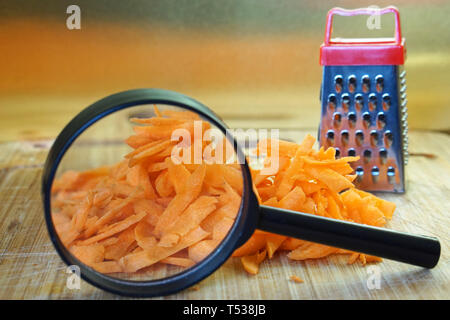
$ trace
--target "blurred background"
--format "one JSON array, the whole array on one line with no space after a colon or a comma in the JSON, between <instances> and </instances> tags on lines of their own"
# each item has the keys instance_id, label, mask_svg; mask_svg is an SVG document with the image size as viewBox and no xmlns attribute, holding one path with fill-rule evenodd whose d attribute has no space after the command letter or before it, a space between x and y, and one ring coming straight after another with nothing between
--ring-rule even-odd
<instances>
[{"instance_id":1,"label":"blurred background","mask_svg":"<svg viewBox=\"0 0 450 320\"><path fill-rule=\"evenodd\" d=\"M241 0L212 1L204 0L124 1L76 1L48 0L0 1L0 141L53 138L76 113L96 100L115 92L133 88L150 87L164 88L181 92L197 99L216 111L232 127L250 127L290 129L317 129L320 114L319 93L322 75L319 63L319 47L323 40L326 12L333 7L355 8L376 5L380 7L395 5L400 9L403 35L406 39L408 56L406 63L410 128L418 130L436 130L448 132L450 128L450 32L450 2L438 0L428 1L376 1ZM381 30L367 30L365 18L335 18L334 36L388 36L393 34L393 16L388 15L381 20ZM81 30L69 30L66 26L67 6L77 4L81 10Z\"/></svg>"}]
</instances>

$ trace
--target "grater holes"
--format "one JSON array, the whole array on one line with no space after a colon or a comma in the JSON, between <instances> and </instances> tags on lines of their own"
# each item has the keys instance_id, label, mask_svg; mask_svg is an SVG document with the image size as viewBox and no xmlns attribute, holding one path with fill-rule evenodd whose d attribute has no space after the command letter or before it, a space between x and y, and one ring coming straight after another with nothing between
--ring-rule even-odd
<instances>
[{"instance_id":1,"label":"grater holes","mask_svg":"<svg viewBox=\"0 0 450 320\"><path fill-rule=\"evenodd\" d=\"M362 130L359 130L355 132L355 141L358 146L361 146L363 144L364 140L364 134Z\"/></svg>"},{"instance_id":2,"label":"grater holes","mask_svg":"<svg viewBox=\"0 0 450 320\"><path fill-rule=\"evenodd\" d=\"M370 77L368 75L364 75L361 80L362 84L362 90L365 94L366 93L370 91Z\"/></svg>"},{"instance_id":3,"label":"grater holes","mask_svg":"<svg viewBox=\"0 0 450 320\"><path fill-rule=\"evenodd\" d=\"M377 183L379 179L379 175L380 171L378 167L376 166L374 166L371 170L372 181L375 183Z\"/></svg>"},{"instance_id":4,"label":"grater holes","mask_svg":"<svg viewBox=\"0 0 450 320\"><path fill-rule=\"evenodd\" d=\"M350 75L348 78L348 91L351 93L355 92L356 88L356 86L357 80L355 75Z\"/></svg>"},{"instance_id":5,"label":"grater holes","mask_svg":"<svg viewBox=\"0 0 450 320\"><path fill-rule=\"evenodd\" d=\"M349 132L347 130L343 130L341 133L341 142L343 146L347 146L349 141Z\"/></svg>"},{"instance_id":6,"label":"grater holes","mask_svg":"<svg viewBox=\"0 0 450 320\"><path fill-rule=\"evenodd\" d=\"M363 107L363 98L362 94L356 94L355 97L355 107L357 111L360 111Z\"/></svg>"},{"instance_id":7,"label":"grater holes","mask_svg":"<svg viewBox=\"0 0 450 320\"><path fill-rule=\"evenodd\" d=\"M366 129L367 128L371 125L371 117L370 113L366 112L362 114L363 124Z\"/></svg>"},{"instance_id":8,"label":"grater holes","mask_svg":"<svg viewBox=\"0 0 450 320\"><path fill-rule=\"evenodd\" d=\"M368 149L367 149L365 150L364 150L363 154L363 158L365 163L369 163L372 157L372 151Z\"/></svg>"},{"instance_id":9,"label":"grater holes","mask_svg":"<svg viewBox=\"0 0 450 320\"><path fill-rule=\"evenodd\" d=\"M350 102L350 98L349 94L345 93L346 94L342 94L342 107L346 113L349 109Z\"/></svg>"},{"instance_id":10,"label":"grater holes","mask_svg":"<svg viewBox=\"0 0 450 320\"><path fill-rule=\"evenodd\" d=\"M353 148L349 148L347 153L349 154L347 155L353 157L356 156L356 150Z\"/></svg>"},{"instance_id":11,"label":"grater holes","mask_svg":"<svg viewBox=\"0 0 450 320\"><path fill-rule=\"evenodd\" d=\"M386 94L383 94L382 98L383 102L382 101L383 109L384 111L388 111L391 105L391 98L389 94L388 93L384 93Z\"/></svg>"},{"instance_id":12,"label":"grater holes","mask_svg":"<svg viewBox=\"0 0 450 320\"><path fill-rule=\"evenodd\" d=\"M342 121L342 117L340 113L339 112L335 112L333 116L333 126L336 128L340 127Z\"/></svg>"},{"instance_id":13,"label":"grater holes","mask_svg":"<svg viewBox=\"0 0 450 320\"><path fill-rule=\"evenodd\" d=\"M331 93L328 97L328 108L329 108L333 110L335 109L337 104L337 100L336 95L332 94Z\"/></svg>"},{"instance_id":14,"label":"grater holes","mask_svg":"<svg viewBox=\"0 0 450 320\"><path fill-rule=\"evenodd\" d=\"M352 128L354 128L356 126L356 122L357 118L356 113L352 112L349 112L347 116L348 116L349 127Z\"/></svg>"},{"instance_id":15,"label":"grater holes","mask_svg":"<svg viewBox=\"0 0 450 320\"><path fill-rule=\"evenodd\" d=\"M403 70L400 75L400 78L405 78L406 74L406 70Z\"/></svg>"},{"instance_id":16,"label":"grater holes","mask_svg":"<svg viewBox=\"0 0 450 320\"><path fill-rule=\"evenodd\" d=\"M378 143L378 137L379 139L378 132L376 130L372 130L370 134L370 142L372 146L376 146Z\"/></svg>"},{"instance_id":17,"label":"grater holes","mask_svg":"<svg viewBox=\"0 0 450 320\"><path fill-rule=\"evenodd\" d=\"M374 111L376 109L377 99L376 94L372 93L369 96L369 104L368 102L369 109L370 111Z\"/></svg>"},{"instance_id":18,"label":"grater holes","mask_svg":"<svg viewBox=\"0 0 450 320\"><path fill-rule=\"evenodd\" d=\"M389 168L388 166L387 173L387 177L388 181L390 184L394 184L395 182L395 168L391 166Z\"/></svg>"},{"instance_id":19,"label":"grater holes","mask_svg":"<svg viewBox=\"0 0 450 320\"><path fill-rule=\"evenodd\" d=\"M328 130L327 134L326 135L327 143L330 145L334 145L334 143L335 135L333 130Z\"/></svg>"},{"instance_id":20,"label":"grater holes","mask_svg":"<svg viewBox=\"0 0 450 320\"><path fill-rule=\"evenodd\" d=\"M363 167L360 166L356 168L355 172L357 176L356 179L357 182L361 182L363 178L364 174L364 170Z\"/></svg>"},{"instance_id":21,"label":"grater holes","mask_svg":"<svg viewBox=\"0 0 450 320\"><path fill-rule=\"evenodd\" d=\"M393 142L393 133L389 130L387 130L384 134L384 143L387 148L391 147L391 146Z\"/></svg>"},{"instance_id":22,"label":"grater holes","mask_svg":"<svg viewBox=\"0 0 450 320\"><path fill-rule=\"evenodd\" d=\"M340 155L341 153L339 148L335 148L335 157L336 159L340 158Z\"/></svg>"},{"instance_id":23,"label":"grater holes","mask_svg":"<svg viewBox=\"0 0 450 320\"><path fill-rule=\"evenodd\" d=\"M379 112L377 116L377 126L381 129L383 129L386 125L386 116L384 112Z\"/></svg>"},{"instance_id":24,"label":"grater holes","mask_svg":"<svg viewBox=\"0 0 450 320\"><path fill-rule=\"evenodd\" d=\"M382 92L384 88L384 77L382 75L378 75L375 77L376 87L376 91L378 92Z\"/></svg>"},{"instance_id":25,"label":"grater holes","mask_svg":"<svg viewBox=\"0 0 450 320\"><path fill-rule=\"evenodd\" d=\"M379 150L380 163L383 164L385 164L387 160L387 157L388 153L386 149L384 148L383 148Z\"/></svg>"},{"instance_id":26,"label":"grater holes","mask_svg":"<svg viewBox=\"0 0 450 320\"><path fill-rule=\"evenodd\" d=\"M338 94L339 93L343 90L343 85L344 81L342 76L340 75L336 75L334 79L335 85L335 90Z\"/></svg>"}]
</instances>

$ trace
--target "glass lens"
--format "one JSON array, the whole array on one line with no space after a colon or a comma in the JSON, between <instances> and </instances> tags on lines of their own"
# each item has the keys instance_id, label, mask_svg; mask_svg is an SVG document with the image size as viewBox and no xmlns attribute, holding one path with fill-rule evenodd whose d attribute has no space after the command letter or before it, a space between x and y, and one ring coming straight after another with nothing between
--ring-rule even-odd
<instances>
[{"instance_id":1,"label":"glass lens","mask_svg":"<svg viewBox=\"0 0 450 320\"><path fill-rule=\"evenodd\" d=\"M53 224L62 243L77 260L99 272L118 278L143 281L168 277L194 266L216 249L227 235L235 222L240 207L243 189L242 160L236 156L230 139L218 128L195 113L177 107L162 105L141 105L120 110L101 119L85 130L74 142L62 158L52 185L51 207Z\"/></svg>"}]
</instances>

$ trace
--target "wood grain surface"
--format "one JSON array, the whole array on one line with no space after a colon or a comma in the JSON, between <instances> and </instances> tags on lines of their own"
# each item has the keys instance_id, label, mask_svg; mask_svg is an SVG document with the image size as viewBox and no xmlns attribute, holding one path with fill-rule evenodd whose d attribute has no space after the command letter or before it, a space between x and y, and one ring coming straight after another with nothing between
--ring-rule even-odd
<instances>
[{"instance_id":1,"label":"wood grain surface","mask_svg":"<svg viewBox=\"0 0 450 320\"><path fill-rule=\"evenodd\" d=\"M440 237L442 253L438 267L428 270L386 260L376 265L381 275L380 289L369 289L367 283L372 269L368 266L346 265L346 257L337 256L326 259L297 262L288 260L285 252L278 252L273 259L264 261L257 276L248 275L241 266L239 259L229 259L220 269L196 286L161 299L450 299L449 247L450 221L449 214L450 182L450 137L444 134L422 131L413 131L410 135L410 150L412 154L407 170L407 193L403 195L381 194L383 198L393 201L398 205L393 219L388 226L392 229ZM65 265L58 256L49 239L45 225L40 195L41 173L51 140L33 140L35 141L3 142L0 146L0 299L117 299L121 297L100 290L83 281L79 290L69 290L66 285L68 274ZM310 130L283 130L280 137L298 142L308 133L315 133ZM293 274L305 280L303 284L288 280Z\"/></svg>"}]
</instances>

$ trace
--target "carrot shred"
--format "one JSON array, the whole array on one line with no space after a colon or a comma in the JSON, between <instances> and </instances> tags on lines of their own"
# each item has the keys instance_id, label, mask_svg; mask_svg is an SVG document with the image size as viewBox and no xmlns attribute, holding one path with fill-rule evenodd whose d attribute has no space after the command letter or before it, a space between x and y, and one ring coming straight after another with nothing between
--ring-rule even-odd
<instances>
[{"instance_id":1,"label":"carrot shred","mask_svg":"<svg viewBox=\"0 0 450 320\"><path fill-rule=\"evenodd\" d=\"M265 234L253 234L251 238L244 244L233 252L233 257L239 257L251 255L255 253L266 246L266 238Z\"/></svg>"},{"instance_id":2,"label":"carrot shred","mask_svg":"<svg viewBox=\"0 0 450 320\"><path fill-rule=\"evenodd\" d=\"M295 260L300 260L311 259L322 258L336 252L337 248L326 246L321 244L313 243L307 243L303 245L292 251L288 254L288 258Z\"/></svg>"},{"instance_id":3,"label":"carrot shred","mask_svg":"<svg viewBox=\"0 0 450 320\"><path fill-rule=\"evenodd\" d=\"M305 193L303 191L301 187L297 186L293 189L287 194L279 201L279 206L286 209L293 210L301 211L302 206L304 202L306 199Z\"/></svg>"},{"instance_id":4,"label":"carrot shred","mask_svg":"<svg viewBox=\"0 0 450 320\"><path fill-rule=\"evenodd\" d=\"M212 252L217 246L220 242L220 240L213 239L211 240L204 240L197 243L189 247L189 258L196 262L198 262L202 260Z\"/></svg>"},{"instance_id":5,"label":"carrot shred","mask_svg":"<svg viewBox=\"0 0 450 320\"><path fill-rule=\"evenodd\" d=\"M158 236L161 236L164 231L167 230L176 219L196 197L200 194L205 174L205 165L201 165L195 170L187 180L181 192L174 197L170 202L168 206L160 217L155 227L154 233Z\"/></svg>"},{"instance_id":6,"label":"carrot shred","mask_svg":"<svg viewBox=\"0 0 450 320\"><path fill-rule=\"evenodd\" d=\"M106 247L107 246L113 245L114 244L118 242L119 241L118 237L112 237L108 238L99 242L99 244L100 244Z\"/></svg>"},{"instance_id":7,"label":"carrot shred","mask_svg":"<svg viewBox=\"0 0 450 320\"><path fill-rule=\"evenodd\" d=\"M185 267L185 268L193 266L195 263L196 262L188 258L174 257L168 257L166 258L161 260L162 263L164 263L178 266Z\"/></svg>"},{"instance_id":8,"label":"carrot shred","mask_svg":"<svg viewBox=\"0 0 450 320\"><path fill-rule=\"evenodd\" d=\"M150 224L146 221L145 220L141 220L141 221L137 223L135 228L134 229L134 236L139 247L143 249L149 249L155 246L157 242L156 238L152 235L152 229L153 229Z\"/></svg>"},{"instance_id":9,"label":"carrot shred","mask_svg":"<svg viewBox=\"0 0 450 320\"><path fill-rule=\"evenodd\" d=\"M274 234L268 234L266 237L266 247L268 258L271 259L276 251L280 248L281 244L288 238L285 236Z\"/></svg>"},{"instance_id":10,"label":"carrot shred","mask_svg":"<svg viewBox=\"0 0 450 320\"><path fill-rule=\"evenodd\" d=\"M215 210L217 201L215 197L201 196L186 208L186 209L177 219L167 230L167 234L176 234L181 237L187 234L191 230L200 224L211 212Z\"/></svg>"},{"instance_id":11,"label":"carrot shred","mask_svg":"<svg viewBox=\"0 0 450 320\"><path fill-rule=\"evenodd\" d=\"M286 250L290 251L294 250L305 243L306 241L299 239L292 238L288 238L280 245L279 250Z\"/></svg>"},{"instance_id":12,"label":"carrot shred","mask_svg":"<svg viewBox=\"0 0 450 320\"><path fill-rule=\"evenodd\" d=\"M133 228L128 228L128 229L120 233L118 237L118 241L111 245L105 247L105 259L112 260L118 260L125 255L130 247L135 241L135 232Z\"/></svg>"},{"instance_id":13,"label":"carrot shred","mask_svg":"<svg viewBox=\"0 0 450 320\"><path fill-rule=\"evenodd\" d=\"M297 283L302 283L305 281L299 277L295 275L293 275L290 277L290 281L291 280Z\"/></svg>"},{"instance_id":14,"label":"carrot shred","mask_svg":"<svg viewBox=\"0 0 450 320\"><path fill-rule=\"evenodd\" d=\"M173 185L177 194L181 192L188 179L191 174L182 163L177 165L174 164L170 158L166 158L165 163L168 169L168 174L169 178L173 183Z\"/></svg>"},{"instance_id":15,"label":"carrot shred","mask_svg":"<svg viewBox=\"0 0 450 320\"><path fill-rule=\"evenodd\" d=\"M327 168L323 169L319 169L316 167L309 166L305 166L305 171L313 177L322 182L331 190L335 192L340 192L346 189L353 187L353 184L347 179L343 176L331 169Z\"/></svg>"},{"instance_id":16,"label":"carrot shred","mask_svg":"<svg viewBox=\"0 0 450 320\"><path fill-rule=\"evenodd\" d=\"M170 145L173 143L169 140L168 141L164 141L157 143L142 151L138 153L131 156L130 155L129 163L129 167L132 167L143 160L155 155L160 152L164 150Z\"/></svg>"},{"instance_id":17,"label":"carrot shred","mask_svg":"<svg viewBox=\"0 0 450 320\"><path fill-rule=\"evenodd\" d=\"M165 247L156 246L151 249L153 250L144 250L140 252L126 255L119 260L125 272L136 272L136 271L154 264L161 260L170 256L178 252L183 249L188 247L202 240L210 234L199 227L198 227L185 236L178 244L174 246L169 248Z\"/></svg>"},{"instance_id":18,"label":"carrot shred","mask_svg":"<svg viewBox=\"0 0 450 320\"><path fill-rule=\"evenodd\" d=\"M218 240L223 240L226 236L234 223L234 219L231 218L227 216L225 216L216 224L214 226L212 234L212 238Z\"/></svg>"},{"instance_id":19,"label":"carrot shred","mask_svg":"<svg viewBox=\"0 0 450 320\"><path fill-rule=\"evenodd\" d=\"M79 260L89 266L92 266L94 263L101 262L104 260L105 249L103 245L99 244L94 244L90 245L75 245L70 248L71 253L75 255Z\"/></svg>"},{"instance_id":20,"label":"carrot shred","mask_svg":"<svg viewBox=\"0 0 450 320\"><path fill-rule=\"evenodd\" d=\"M81 241L80 245L86 245L91 244L116 234L126 229L130 226L138 222L145 217L145 213L140 213L131 216L121 221L111 225L104 232L85 240Z\"/></svg>"},{"instance_id":21,"label":"carrot shred","mask_svg":"<svg viewBox=\"0 0 450 320\"><path fill-rule=\"evenodd\" d=\"M174 192L175 191L174 186L172 183L173 180L170 180L169 177L168 171L162 171L155 180L155 187L160 197L167 197L171 196Z\"/></svg>"},{"instance_id":22,"label":"carrot shred","mask_svg":"<svg viewBox=\"0 0 450 320\"><path fill-rule=\"evenodd\" d=\"M260 264L265 258L266 254L266 250L264 250L251 255L245 256L241 258L241 262L245 270L246 271L251 274L254 275L258 273Z\"/></svg>"},{"instance_id":23,"label":"carrot shred","mask_svg":"<svg viewBox=\"0 0 450 320\"><path fill-rule=\"evenodd\" d=\"M106 273L104 274L111 273L115 273L122 272L122 268L118 262L116 261L101 261L103 262L99 262L93 263L92 267L97 271L101 273Z\"/></svg>"}]
</instances>

